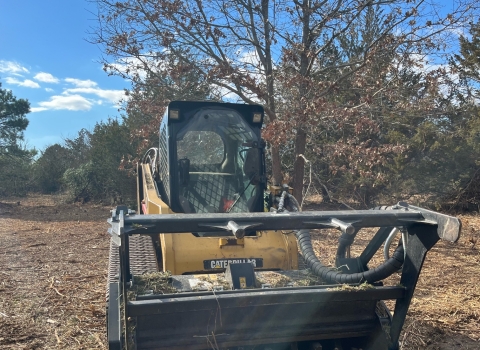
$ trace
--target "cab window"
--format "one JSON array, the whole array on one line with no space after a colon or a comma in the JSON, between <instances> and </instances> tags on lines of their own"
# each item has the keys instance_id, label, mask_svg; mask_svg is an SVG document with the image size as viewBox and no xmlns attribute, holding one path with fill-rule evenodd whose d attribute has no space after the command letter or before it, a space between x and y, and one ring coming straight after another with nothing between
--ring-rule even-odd
<instances>
[{"instance_id":1,"label":"cab window","mask_svg":"<svg viewBox=\"0 0 480 350\"><path fill-rule=\"evenodd\" d=\"M178 140L177 145L177 153L178 159L187 158L189 159L192 165L219 164L223 162L225 155L225 148L224 143L220 135L212 131L196 131L187 131L181 140Z\"/></svg>"}]
</instances>

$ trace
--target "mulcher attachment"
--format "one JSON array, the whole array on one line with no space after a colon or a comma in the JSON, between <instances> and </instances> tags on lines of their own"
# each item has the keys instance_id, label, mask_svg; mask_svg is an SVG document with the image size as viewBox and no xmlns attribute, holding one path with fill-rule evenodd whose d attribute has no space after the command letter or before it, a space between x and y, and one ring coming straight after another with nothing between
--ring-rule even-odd
<instances>
[{"instance_id":1,"label":"mulcher attachment","mask_svg":"<svg viewBox=\"0 0 480 350\"><path fill-rule=\"evenodd\" d=\"M109 329L108 337L110 349L130 348L130 341L134 342L136 349L274 349L296 348L301 349L398 349L400 334L426 254L440 238L453 242L458 241L461 225L459 219L400 203L389 210L261 213L136 215L129 213L125 207L116 208L110 220L112 240L119 246L119 281L110 284L109 314L119 317ZM308 268L331 285L296 287L198 291L170 294L137 296L136 300L130 300L126 297L132 278L130 263L132 254L131 235L149 236L161 233L180 234L187 232L213 232L223 228L227 235L235 235L234 229L240 227L253 227L257 230L296 230L300 248ZM345 257L341 242L336 262L348 264L347 272L326 267L309 251L307 235L299 236L302 230L332 228L340 229L345 240L353 239L362 228L377 227L377 232L358 258ZM392 230L397 227L403 232L401 259L398 254L391 257L402 261L400 283L396 286L384 286L379 279L383 275L368 269L368 263L383 244ZM392 319L382 300L396 300ZM118 290L118 299L113 296ZM394 265L395 272L400 268Z\"/></svg>"}]
</instances>

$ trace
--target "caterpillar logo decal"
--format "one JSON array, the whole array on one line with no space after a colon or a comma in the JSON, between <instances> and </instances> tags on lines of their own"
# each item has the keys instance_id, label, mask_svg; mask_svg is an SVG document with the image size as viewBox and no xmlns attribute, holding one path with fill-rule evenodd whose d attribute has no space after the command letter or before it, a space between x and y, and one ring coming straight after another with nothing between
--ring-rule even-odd
<instances>
[{"instance_id":1,"label":"caterpillar logo decal","mask_svg":"<svg viewBox=\"0 0 480 350\"><path fill-rule=\"evenodd\" d=\"M204 260L204 269L208 270L215 269L226 269L226 268L229 264L236 263L251 263L255 268L259 268L263 267L263 258L239 258L237 259L222 259Z\"/></svg>"}]
</instances>

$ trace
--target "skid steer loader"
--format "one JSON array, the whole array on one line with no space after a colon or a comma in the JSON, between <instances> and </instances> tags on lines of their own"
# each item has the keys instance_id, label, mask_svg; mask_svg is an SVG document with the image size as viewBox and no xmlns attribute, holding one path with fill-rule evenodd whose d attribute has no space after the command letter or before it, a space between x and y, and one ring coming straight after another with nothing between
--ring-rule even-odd
<instances>
[{"instance_id":1,"label":"skid steer loader","mask_svg":"<svg viewBox=\"0 0 480 350\"><path fill-rule=\"evenodd\" d=\"M399 337L426 254L440 238L453 242L459 239L461 224L459 219L403 203L375 210L329 211L301 211L288 186L266 186L264 143L259 135L265 113L261 106L210 102L175 102L170 103L161 124L159 147L150 149L138 166L138 207L136 211L120 206L113 210L110 225L111 242L107 302L107 330L109 349L358 349L391 350L399 348ZM325 266L313 248L309 230L337 228L339 240L335 267ZM361 230L371 233L371 239L359 256L350 256L350 247ZM398 242L395 251L377 266L369 266L376 252L391 241ZM384 300L394 300L393 316L385 305ZM387 286L385 278L398 277ZM402 238L391 239L396 234Z\"/></svg>"}]
</instances>

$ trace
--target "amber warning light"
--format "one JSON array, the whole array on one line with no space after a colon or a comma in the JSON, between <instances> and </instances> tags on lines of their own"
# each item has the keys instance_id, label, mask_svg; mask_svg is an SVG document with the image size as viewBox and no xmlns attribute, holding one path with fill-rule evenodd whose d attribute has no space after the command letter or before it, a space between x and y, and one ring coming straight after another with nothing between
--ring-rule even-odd
<instances>
[{"instance_id":1,"label":"amber warning light","mask_svg":"<svg viewBox=\"0 0 480 350\"><path fill-rule=\"evenodd\" d=\"M179 118L179 110L169 110L169 119L174 120L178 120Z\"/></svg>"}]
</instances>

